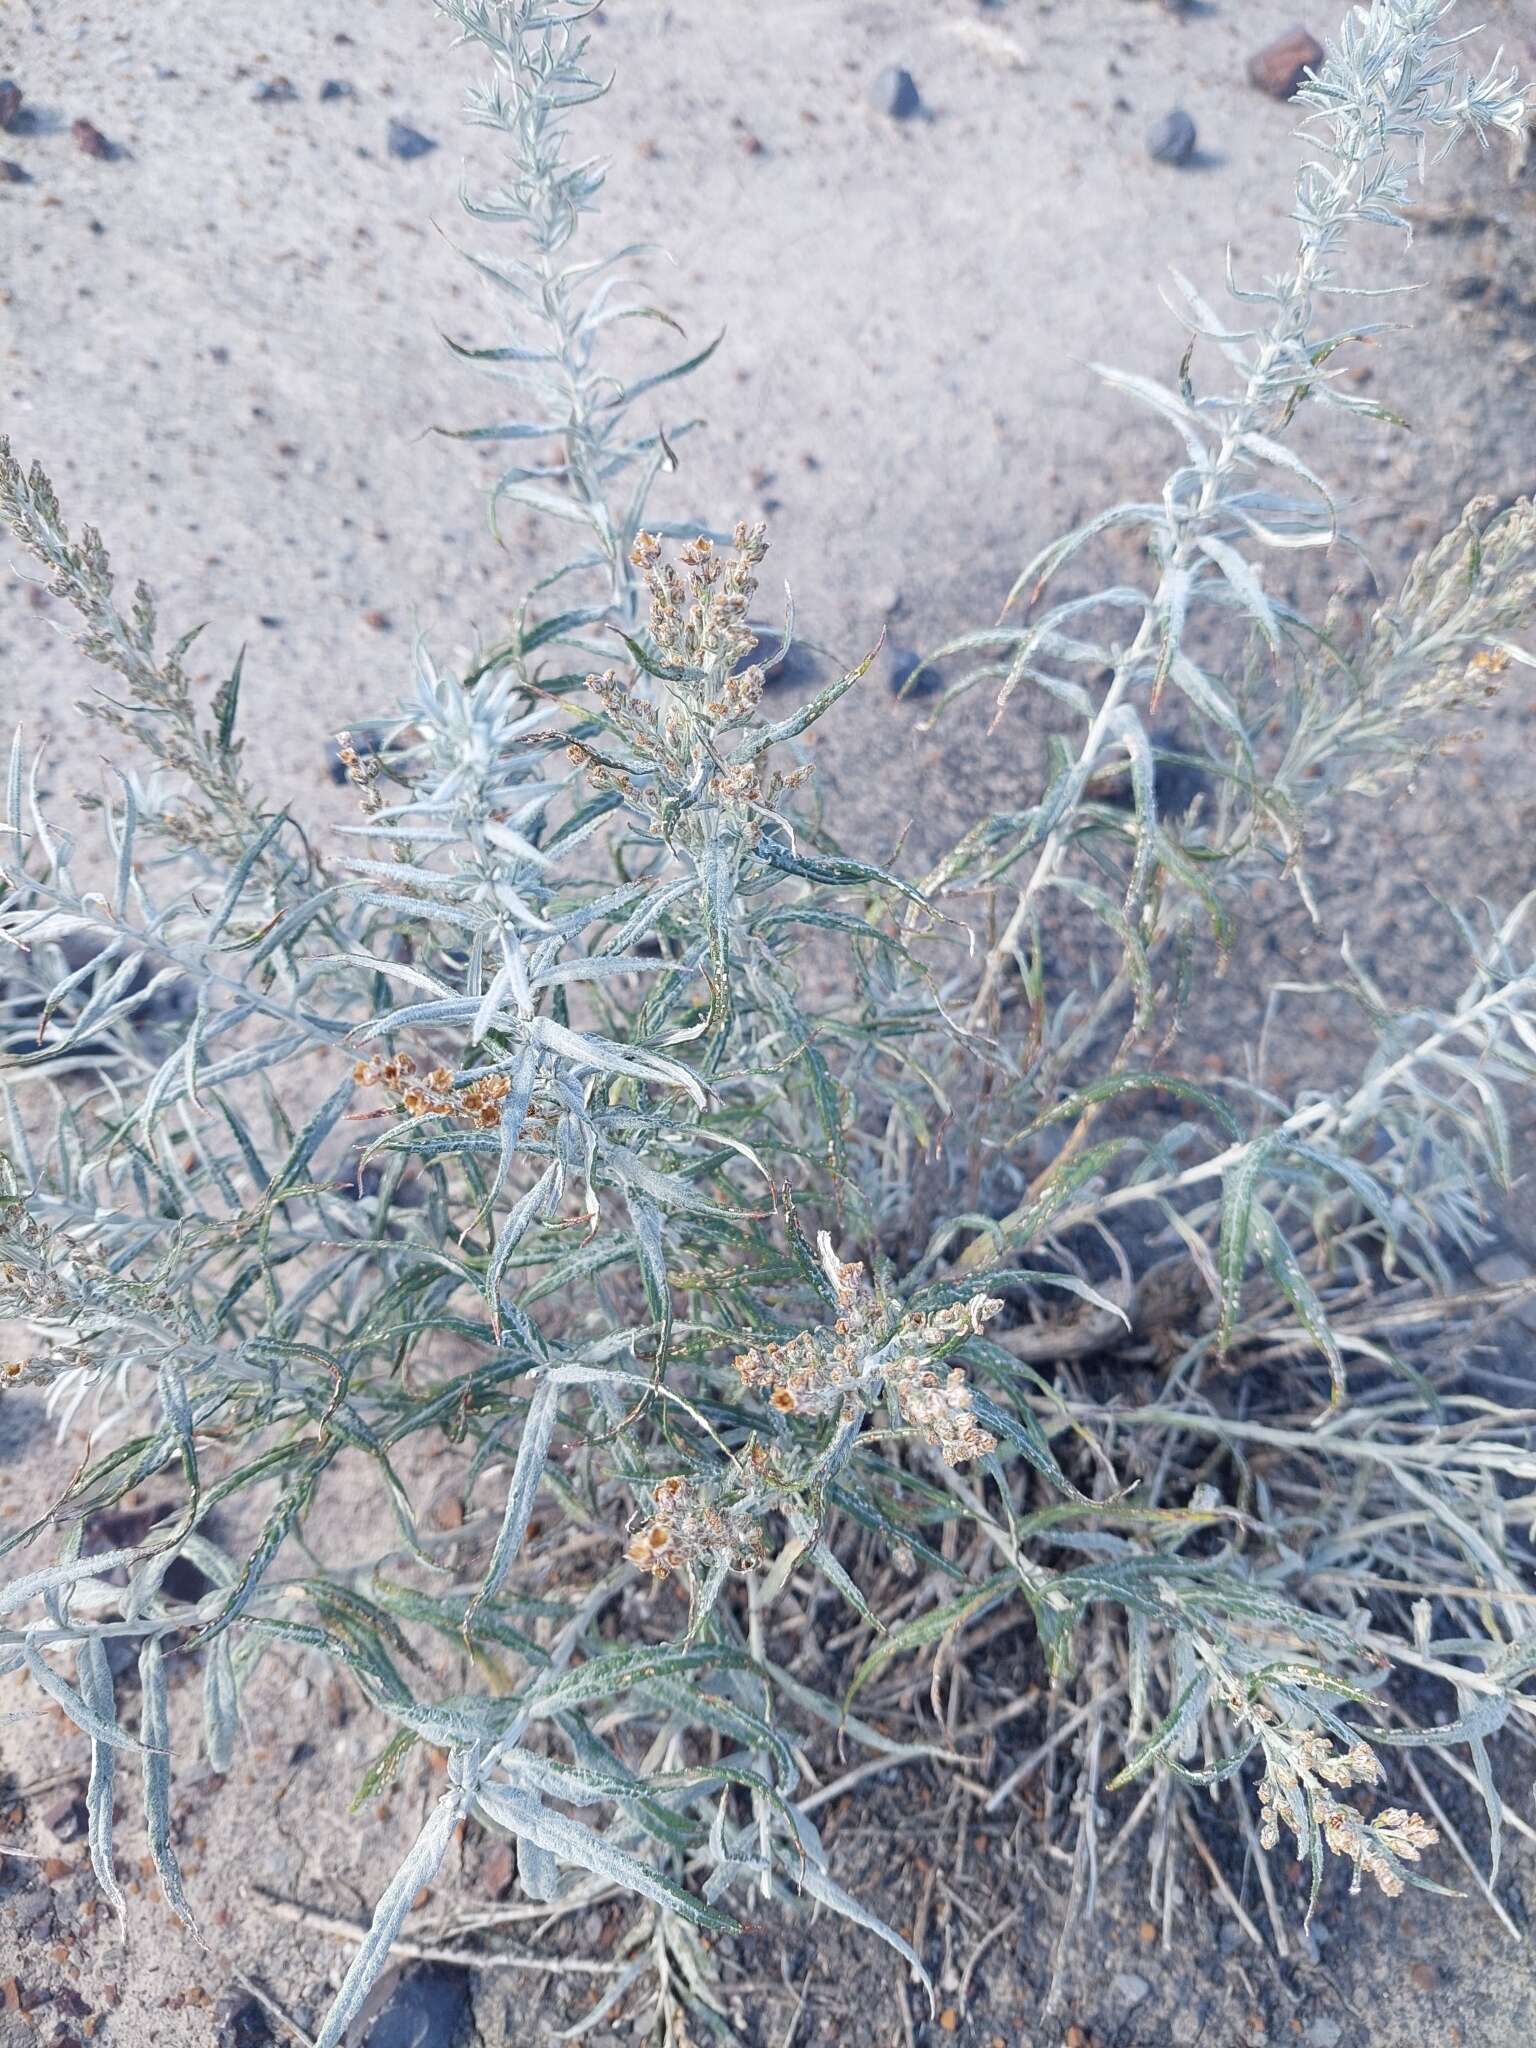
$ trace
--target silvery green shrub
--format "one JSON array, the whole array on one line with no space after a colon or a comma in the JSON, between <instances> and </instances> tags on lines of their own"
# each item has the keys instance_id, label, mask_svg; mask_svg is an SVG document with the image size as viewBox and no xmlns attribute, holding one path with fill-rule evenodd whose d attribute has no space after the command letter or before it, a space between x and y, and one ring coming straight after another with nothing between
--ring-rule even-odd
<instances>
[{"instance_id":1,"label":"silvery green shrub","mask_svg":"<svg viewBox=\"0 0 1536 2048\"><path fill-rule=\"evenodd\" d=\"M92 1447L52 1510L1 1543L0 1667L66 1712L90 1750L90 1855L111 1901L116 1776L136 1772L166 1898L192 1920L175 1853L168 1688L201 1685L208 1760L227 1767L252 1673L270 1656L331 1659L380 1719L376 1790L418 1743L447 1753L446 1788L377 1908L319 2038L337 2043L463 1818L512 1837L530 1899L634 1893L653 1930L623 1987L653 1971L658 2027L719 2026L699 1931L731 1932L766 1899L821 1901L924 1963L841 1884L811 1816L803 1759L834 1736L866 1759L945 1768L973 1635L1018 1624L1063 1692L1093 1674L1073 1757L1073 1907L1088 1904L1110 1790L1145 1775L1119 1826L1149 1828L1152 1898L1171 1909L1170 1817L1203 1785L1261 1854L1287 1839L1320 1889L1329 1852L1388 1892L1438 1884L1429 1785L1405 1747L1482 1792L1494 1906L1503 1813L1489 1742L1532 1714L1524 1421L1457 1377L1460 1273L1483 1239L1486 1188L1512 1173L1507 1105L1536 1060L1530 906L1464 920L1468 982L1451 1006L1395 1010L1351 957L1339 962L1378 1046L1350 1087L1286 1099L1253 1067L1196 1083L1175 1059L1180 1019L1213 1012L1254 880L1307 875L1331 806L1422 771L1461 717L1532 661L1536 512L1476 501L1373 616L1306 616L1265 589L1270 556L1338 541L1345 510L1286 437L1303 407L1379 411L1339 380L1363 325L1346 282L1359 236L1402 228L1409 183L1458 140L1522 127L1514 80L1464 72L1441 0L1357 6L1307 87L1293 266L1263 289L1229 278L1225 313L1180 277L1189 346L1170 384L1105 370L1106 406L1146 405L1168 425L1176 467L1036 555L994 625L936 648L946 692L1044 690L1079 723L1032 802L977 822L925 875L882 871L807 804L797 740L861 680L858 669L770 717L761 527L651 518L690 421L666 409L704 349L657 375L625 375L628 322L658 317L591 226L603 174L568 138L600 93L571 0L442 0L485 72L469 109L504 145L505 185L466 200L504 326L454 354L501 379L505 410L466 436L507 446L493 498L545 520L549 561L506 638L457 674L424 645L373 746L338 738L356 809L335 847L253 786L241 760L239 663L204 707L144 587L122 608L101 537L69 525L43 472L4 455L3 512L106 675L85 712L119 735L114 796L78 821L54 816L18 735L0 841L0 1030L10 1131L0 1190L0 1309L24 1335L1 1371ZM469 1517L461 1531L428 1527L411 1476L423 1448L455 1447ZM329 1501L378 1500L377 1554L342 1565ZM90 1550L94 1518L148 1491L167 1508L138 1540ZM1098 587L1089 568L1105 534L1139 537L1146 576ZM901 1709L922 1658L949 1719L927 1734ZM858 1649L829 1685L815 1641L842 1609ZM1455 1710L1425 1726L1402 1679L1434 1679ZM112 1675L122 1650L138 1656L137 1723ZM178 1557L201 1568L199 1598L171 1590Z\"/></svg>"}]
</instances>

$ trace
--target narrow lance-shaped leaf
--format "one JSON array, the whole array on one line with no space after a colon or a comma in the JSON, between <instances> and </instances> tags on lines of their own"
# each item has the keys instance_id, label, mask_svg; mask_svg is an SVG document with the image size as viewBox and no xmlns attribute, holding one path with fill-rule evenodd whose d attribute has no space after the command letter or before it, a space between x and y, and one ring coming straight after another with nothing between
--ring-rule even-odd
<instances>
[{"instance_id":1,"label":"narrow lance-shaped leaf","mask_svg":"<svg viewBox=\"0 0 1536 2048\"><path fill-rule=\"evenodd\" d=\"M113 1858L115 1769L118 1741L93 1734L86 1797L89 1851L97 1880L120 1920L126 1917L125 1902L116 1878ZM109 1725L116 1735L116 1716L113 1684L103 1639L92 1634L79 1645L77 1671L81 1697L95 1720Z\"/></svg>"},{"instance_id":2,"label":"narrow lance-shaped leaf","mask_svg":"<svg viewBox=\"0 0 1536 2048\"><path fill-rule=\"evenodd\" d=\"M142 1769L147 1841L168 1905L189 1928L194 1925L172 1839L170 1734L167 1687L162 1640L157 1633L146 1637L138 1657L142 1707L140 1734L143 1745Z\"/></svg>"},{"instance_id":3,"label":"narrow lance-shaped leaf","mask_svg":"<svg viewBox=\"0 0 1536 2048\"><path fill-rule=\"evenodd\" d=\"M468 1633L479 1608L496 1594L525 1538L557 1418L562 1382L558 1373L553 1370L540 1379L530 1404L524 1425L497 1540L482 1583L466 1613L464 1628Z\"/></svg>"},{"instance_id":4,"label":"narrow lance-shaped leaf","mask_svg":"<svg viewBox=\"0 0 1536 2048\"><path fill-rule=\"evenodd\" d=\"M386 1963L390 1951L418 1893L434 1880L467 1804L467 1795L457 1786L442 1795L415 1842L378 1901L366 1936L358 1947L315 2042L315 2048L340 2048L340 2043Z\"/></svg>"}]
</instances>

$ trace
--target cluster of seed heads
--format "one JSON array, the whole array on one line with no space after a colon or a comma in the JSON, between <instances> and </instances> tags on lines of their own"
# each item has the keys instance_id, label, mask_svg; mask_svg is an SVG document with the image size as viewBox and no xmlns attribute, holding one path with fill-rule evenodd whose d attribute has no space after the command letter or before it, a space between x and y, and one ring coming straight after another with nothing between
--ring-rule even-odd
<instances>
[{"instance_id":1,"label":"cluster of seed heads","mask_svg":"<svg viewBox=\"0 0 1536 2048\"><path fill-rule=\"evenodd\" d=\"M764 1549L757 1527L730 1521L699 1487L677 1474L663 1479L651 1492L656 1515L630 1541L624 1553L630 1564L659 1580L672 1573L709 1560L722 1559L737 1571L749 1571L762 1562Z\"/></svg>"},{"instance_id":2,"label":"cluster of seed heads","mask_svg":"<svg viewBox=\"0 0 1536 2048\"><path fill-rule=\"evenodd\" d=\"M16 1206L8 1205L3 1215L4 1237L0 1268L0 1313L27 1322L73 1321L97 1307L105 1308L122 1297L123 1283L94 1251ZM134 1308L144 1313L180 1321L179 1306L169 1292L151 1282L132 1282Z\"/></svg>"},{"instance_id":3,"label":"cluster of seed heads","mask_svg":"<svg viewBox=\"0 0 1536 2048\"><path fill-rule=\"evenodd\" d=\"M391 1091L399 1108L412 1117L449 1116L477 1129L499 1127L511 1082L505 1074L489 1073L473 1077L461 1084L448 1069L438 1064L423 1075L410 1055L402 1053L381 1059L373 1058L358 1062L353 1069L354 1082L367 1087L383 1086Z\"/></svg>"},{"instance_id":4,"label":"cluster of seed heads","mask_svg":"<svg viewBox=\"0 0 1536 2048\"><path fill-rule=\"evenodd\" d=\"M766 526L739 522L734 528L732 553L721 557L708 537L699 537L679 550L679 561L687 576L664 558L659 537L643 532L637 535L631 557L650 598L649 620L650 634L663 663L724 677L754 648L756 637L745 622L757 585L755 571L767 553ZM754 671L745 671L740 682L761 692L761 671L755 671L755 685L745 684Z\"/></svg>"},{"instance_id":5,"label":"cluster of seed heads","mask_svg":"<svg viewBox=\"0 0 1536 2048\"><path fill-rule=\"evenodd\" d=\"M958 1338L978 1333L1003 1303L983 1294L932 1312L910 1311L894 1323L869 1284L861 1264L841 1262L824 1232L818 1241L822 1262L835 1292L838 1314L832 1331L803 1332L788 1341L752 1347L732 1361L745 1386L767 1392L770 1405L784 1415L856 1414L876 1402L883 1388L893 1395L903 1419L953 1466L995 1449L995 1439L976 1423L972 1410L973 1397L963 1370L955 1366L943 1377L933 1367L934 1356Z\"/></svg>"},{"instance_id":6,"label":"cluster of seed heads","mask_svg":"<svg viewBox=\"0 0 1536 2048\"><path fill-rule=\"evenodd\" d=\"M1383 1772L1375 1753L1362 1741L1341 1754L1319 1731L1306 1731L1291 1739L1266 1738L1266 1771L1258 1789L1261 1810L1260 1843L1268 1851L1278 1846L1282 1821L1305 1848L1310 1828L1317 1828L1328 1851L1353 1863L1352 1894L1360 1891L1362 1875L1370 1875L1386 1896L1399 1896L1405 1888L1396 1861L1418 1862L1423 1849L1438 1842L1437 1830L1420 1815L1401 1808L1389 1808L1373 1818L1363 1817L1355 1808L1332 1797L1325 1785L1343 1790L1380 1784Z\"/></svg>"},{"instance_id":7,"label":"cluster of seed heads","mask_svg":"<svg viewBox=\"0 0 1536 2048\"><path fill-rule=\"evenodd\" d=\"M737 524L734 552L722 556L706 536L684 545L678 558L688 575L663 557L659 539L642 532L632 553L649 593L652 641L665 670L658 693L646 679L606 671L586 676L586 686L602 707L606 726L632 749L634 759L617 761L583 740L573 740L565 751L598 790L617 794L649 815L666 837L673 838L679 817L703 804L730 810L743 820L746 833L811 776L809 764L786 771L764 770L756 762L720 760L711 743L715 734L748 721L759 705L765 681L761 665L737 666L756 644L756 635L744 622L757 582L752 572L767 550L764 526Z\"/></svg>"},{"instance_id":8,"label":"cluster of seed heads","mask_svg":"<svg viewBox=\"0 0 1536 2048\"><path fill-rule=\"evenodd\" d=\"M384 798L376 787L380 767L375 754L360 755L354 746L351 731L343 730L336 734L338 756L346 771L346 779L359 793L361 808L366 815L374 815L384 808Z\"/></svg>"}]
</instances>

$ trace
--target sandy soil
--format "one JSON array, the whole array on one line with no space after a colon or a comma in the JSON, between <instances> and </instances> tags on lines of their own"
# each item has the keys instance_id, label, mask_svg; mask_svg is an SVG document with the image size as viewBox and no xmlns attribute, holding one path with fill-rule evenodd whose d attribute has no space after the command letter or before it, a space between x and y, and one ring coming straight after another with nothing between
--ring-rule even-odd
<instances>
[{"instance_id":1,"label":"sandy soil","mask_svg":"<svg viewBox=\"0 0 1536 2048\"><path fill-rule=\"evenodd\" d=\"M1249 276L1284 262L1293 117L1243 82L1246 53L1295 18L1298 0L1212 0L1173 20L1150 0L776 0L609 0L596 41L620 83L590 124L614 171L599 241L658 240L676 257L645 268L694 339L727 334L688 400L704 416L664 510L767 515L807 634L854 654L887 627L893 652L820 741L822 773L852 843L879 855L910 817L919 847L1032 776L1046 726L1032 704L985 739L980 709L929 737L887 690L890 660L991 616L1020 562L1080 513L1157 486L1171 453L1156 426L1100 394L1088 358L1169 376L1183 339L1157 294L1170 263L1216 290L1226 247ZM483 518L485 464L427 430L491 417L497 391L451 363L436 335L495 340L496 315L455 255L459 162L486 159L455 117L465 75L425 0L271 0L258 12L177 1L11 5L0 11L0 68L25 90L32 128L0 140L30 181L0 184L0 426L49 468L72 515L101 524L124 576L147 575L173 631L207 618L202 661L211 678L248 642L244 715L256 777L277 795L324 813L327 735L386 703L408 679L415 630L442 653L496 632L537 566L530 537L514 527L499 548ZM127 1953L91 1908L79 1848L50 1841L29 1805L13 1845L68 1865L4 1864L0 1965L76 1986L101 2041L175 2048L216 2038L209 2004L240 1965L311 2023L339 1960L335 1939L274 1921L216 1854L238 1828L264 1884L363 1914L426 1789L412 1783L352 1837L320 1816L371 1740L295 1668L265 1703L282 1733L220 1785L193 1787L181 1816L212 1946L201 1952L135 1897ZM1354 497L1357 528L1384 569L1429 538L1474 490L1512 496L1536 486L1536 176L1473 156L1438 173L1410 272L1388 237L1361 251L1360 281L1425 280L1404 313L1421 331L1380 351L1371 388L1410 416L1412 436L1355 431L1319 457ZM1194 2011L1207 2039L1361 2044L1526 2038L1531 2016L1519 1954L1478 1907L1361 1907L1333 1978L1298 2008L1217 1938L1221 1913L1191 1876L1193 1951L1141 1947L1132 1899L1106 1919L1103 1952L1082 1957L1073 2013L1096 2042L1159 2048ZM1504 904L1532 884L1531 696L1511 693L1487 717L1487 734L1396 806L1343 819L1323 898L1401 992L1450 958L1427 933L1423 881L1479 888ZM96 745L71 709L83 677L52 604L9 574L0 578L0 700L54 746L56 787L94 786ZM973 1911L1024 1915L980 1979L991 1987L960 2040L1058 2041L1034 2026L1045 1896L1004 1843L990 1875L969 1874ZM901 2041L892 1974L869 1948L827 1936L798 2040ZM63 1751L57 1729L0 1727L0 1754L22 1785L47 1776ZM1145 129L1180 104L1197 120L1202 154L1182 171L1148 160ZM913 71L925 112L899 125L870 110L865 87L890 62ZM27 2021L0 2009L0 2044L89 2037L66 1999ZM524 2004L495 1979L476 2002L482 2041L513 2040ZM1536 64L1529 0L1486 0L1481 14ZM867 1862L886 1875L913 1820L877 1812ZM751 2038L782 2040L794 2004L763 1994ZM441 144L408 162L387 152L391 118ZM115 145L110 161L82 154L69 129L84 116ZM1152 1980L1155 1997L1114 2005L1117 1971ZM1521 1920L1536 1893L1518 1858L1505 1895ZM779 1960L749 1954L750 1978L777 1977Z\"/></svg>"}]
</instances>

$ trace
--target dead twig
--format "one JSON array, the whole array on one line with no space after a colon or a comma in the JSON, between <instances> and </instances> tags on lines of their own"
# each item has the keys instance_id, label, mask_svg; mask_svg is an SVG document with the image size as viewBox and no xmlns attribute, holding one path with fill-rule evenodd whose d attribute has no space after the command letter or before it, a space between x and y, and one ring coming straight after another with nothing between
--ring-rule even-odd
<instances>
[{"instance_id":1,"label":"dead twig","mask_svg":"<svg viewBox=\"0 0 1536 2048\"><path fill-rule=\"evenodd\" d=\"M982 1937L973 1950L962 1972L957 1997L960 2011L963 2016L968 2014L969 1989L975 1972L984 1955L1011 1925L1021 1917L1021 1909L1013 1908Z\"/></svg>"},{"instance_id":2,"label":"dead twig","mask_svg":"<svg viewBox=\"0 0 1536 2048\"><path fill-rule=\"evenodd\" d=\"M302 2048L315 2048L313 2038L299 2026L283 2008L253 1979L242 1972L232 1972L232 1980L266 2012Z\"/></svg>"},{"instance_id":3,"label":"dead twig","mask_svg":"<svg viewBox=\"0 0 1536 2048\"><path fill-rule=\"evenodd\" d=\"M1123 1681L1118 1681L1103 1693L1089 1700L1070 1715L1050 1737L1024 1759L989 1797L984 1811L994 1814L1064 1741L1123 1690Z\"/></svg>"},{"instance_id":4,"label":"dead twig","mask_svg":"<svg viewBox=\"0 0 1536 2048\"><path fill-rule=\"evenodd\" d=\"M1250 1941L1262 1952L1267 1953L1262 1935L1235 1895L1211 1853L1187 1809L1181 1807L1179 1817L1181 1828L1203 1864L1219 1896Z\"/></svg>"},{"instance_id":5,"label":"dead twig","mask_svg":"<svg viewBox=\"0 0 1536 2048\"><path fill-rule=\"evenodd\" d=\"M588 1976L616 1975L622 1964L510 1954L504 1950L482 1955L464 1948L433 1946L400 1939L394 1943L392 1953L405 1960L446 1963L483 1970L510 1969ZM368 1930L359 1924L283 1898L258 1885L252 1888L274 1918L305 1927L357 1945L365 1941Z\"/></svg>"}]
</instances>

